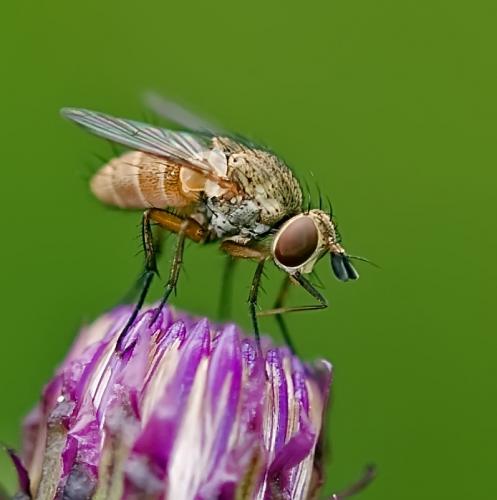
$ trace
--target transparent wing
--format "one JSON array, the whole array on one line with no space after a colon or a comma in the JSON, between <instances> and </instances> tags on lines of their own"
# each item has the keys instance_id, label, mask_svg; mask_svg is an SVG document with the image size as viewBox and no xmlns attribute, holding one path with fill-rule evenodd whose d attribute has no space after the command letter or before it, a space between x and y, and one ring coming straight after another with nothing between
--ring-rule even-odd
<instances>
[{"instance_id":1,"label":"transparent wing","mask_svg":"<svg viewBox=\"0 0 497 500\"><path fill-rule=\"evenodd\" d=\"M130 148L170 158L181 163L190 163L209 172L213 169L206 160L209 149L209 138L205 136L183 132L175 132L136 121L113 117L99 112L76 108L62 108L61 115L97 135Z\"/></svg>"},{"instance_id":2,"label":"transparent wing","mask_svg":"<svg viewBox=\"0 0 497 500\"><path fill-rule=\"evenodd\" d=\"M143 99L145 103L150 110L159 116L184 128L191 130L205 132L215 135L227 135L226 131L216 124L206 120L180 105L152 91L144 93Z\"/></svg>"}]
</instances>

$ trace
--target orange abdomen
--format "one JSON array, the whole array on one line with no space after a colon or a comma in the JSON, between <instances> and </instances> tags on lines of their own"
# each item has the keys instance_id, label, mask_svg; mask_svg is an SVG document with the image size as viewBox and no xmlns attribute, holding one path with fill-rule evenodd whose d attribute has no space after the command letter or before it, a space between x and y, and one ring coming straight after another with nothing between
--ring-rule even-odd
<instances>
[{"instance_id":1,"label":"orange abdomen","mask_svg":"<svg viewBox=\"0 0 497 500\"><path fill-rule=\"evenodd\" d=\"M98 199L107 204L127 209L138 209L175 207L180 208L188 206L197 201L199 192L181 190L180 173L182 167L165 158L138 151L131 151L113 159L99 170L92 178L90 182L91 191Z\"/></svg>"}]
</instances>

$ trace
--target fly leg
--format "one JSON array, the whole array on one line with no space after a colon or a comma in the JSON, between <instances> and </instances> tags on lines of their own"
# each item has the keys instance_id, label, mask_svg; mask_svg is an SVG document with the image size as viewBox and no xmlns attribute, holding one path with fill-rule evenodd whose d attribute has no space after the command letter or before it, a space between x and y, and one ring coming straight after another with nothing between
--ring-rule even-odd
<instances>
[{"instance_id":1,"label":"fly leg","mask_svg":"<svg viewBox=\"0 0 497 500\"><path fill-rule=\"evenodd\" d=\"M131 304L135 302L137 296L140 292L144 285L146 280L147 274L146 270L142 271L136 280L130 288L121 299L117 304ZM161 257L164 239L164 232L160 226L158 226L153 237L153 247L155 255L156 261ZM160 276L159 272L157 269L155 275Z\"/></svg>"},{"instance_id":2,"label":"fly leg","mask_svg":"<svg viewBox=\"0 0 497 500\"><path fill-rule=\"evenodd\" d=\"M257 310L256 312L257 304L258 292L265 262L265 260L260 260L258 264L252 280L248 299L250 315L258 349L258 350L262 360L263 356L260 339L260 334L257 317Z\"/></svg>"},{"instance_id":3,"label":"fly leg","mask_svg":"<svg viewBox=\"0 0 497 500\"><path fill-rule=\"evenodd\" d=\"M126 335L129 329L135 320L143 305L153 279L154 274L158 274L156 259L156 255L150 221L151 210L146 210L143 215L142 220L142 240L145 256L145 267L144 272L138 283L139 287L141 284L141 290L134 308L130 316L117 341L117 348L119 352Z\"/></svg>"},{"instance_id":4,"label":"fly leg","mask_svg":"<svg viewBox=\"0 0 497 500\"><path fill-rule=\"evenodd\" d=\"M160 303L156 310L154 315L150 323L151 326L155 323L162 309L167 302L171 293L174 291L176 292L176 288L183 260L184 247L185 241L185 232L179 232L174 256L170 271L169 278L166 284L164 293Z\"/></svg>"},{"instance_id":5,"label":"fly leg","mask_svg":"<svg viewBox=\"0 0 497 500\"><path fill-rule=\"evenodd\" d=\"M171 267L168 281L166 285L163 297L151 321L151 326L155 323L162 309L167 302L171 293L176 290L178 280L183 260L184 247L186 238L199 243L206 242L208 235L207 230L196 221L190 218L183 218L171 213L157 209L151 209L150 218L160 226L170 231L178 234L178 239Z\"/></svg>"},{"instance_id":6,"label":"fly leg","mask_svg":"<svg viewBox=\"0 0 497 500\"><path fill-rule=\"evenodd\" d=\"M353 484L346 489L339 493L335 493L327 500L342 500L358 493L365 489L368 485L372 482L376 475L376 468L373 464L366 467L366 468L361 478Z\"/></svg>"},{"instance_id":7,"label":"fly leg","mask_svg":"<svg viewBox=\"0 0 497 500\"><path fill-rule=\"evenodd\" d=\"M296 350L289 333L288 328L284 319L281 313L275 313L274 316L286 344L289 348L292 354L296 354ZM282 283L274 304L273 309L281 309L288 294L291 281L289 275L287 274L284 279Z\"/></svg>"},{"instance_id":8,"label":"fly leg","mask_svg":"<svg viewBox=\"0 0 497 500\"><path fill-rule=\"evenodd\" d=\"M150 214L150 219L166 230L175 233L183 233L185 237L195 242L200 243L205 242L208 236L208 231L203 226L193 219L186 217L181 217L163 210L153 208L149 210Z\"/></svg>"},{"instance_id":9,"label":"fly leg","mask_svg":"<svg viewBox=\"0 0 497 500\"><path fill-rule=\"evenodd\" d=\"M296 352L285 323L281 315L285 313L292 312L323 309L328 307L327 301L315 287L300 273L295 273L287 276L284 281L277 297L274 307L269 310L256 312L257 300L257 295L260 284L264 263L270 256L267 249L241 245L228 240L221 243L221 249L233 257L251 259L258 261L258 266L253 278L249 296L249 309L254 331L260 352L260 335L258 327L257 317L275 315L285 341L292 352ZM290 281L292 281L299 285L308 293L317 300L317 304L313 304L300 306L286 307L283 304L289 289Z\"/></svg>"},{"instance_id":10,"label":"fly leg","mask_svg":"<svg viewBox=\"0 0 497 500\"><path fill-rule=\"evenodd\" d=\"M314 298L316 299L318 303L299 306L285 307L281 305L269 310L259 312L257 316L266 316L275 315L277 316L285 313L294 312L314 310L323 309L328 307L328 302L316 288L301 274L299 272L289 275L289 280L293 281L300 286Z\"/></svg>"},{"instance_id":11,"label":"fly leg","mask_svg":"<svg viewBox=\"0 0 497 500\"><path fill-rule=\"evenodd\" d=\"M222 278L222 284L221 288L219 304L218 309L218 316L221 320L229 318L231 311L231 302L233 286L233 272L236 262L234 258L228 255L225 260Z\"/></svg>"},{"instance_id":12,"label":"fly leg","mask_svg":"<svg viewBox=\"0 0 497 500\"><path fill-rule=\"evenodd\" d=\"M143 288L146 278L146 272L141 272L135 280L132 285L120 299L116 305L126 304L124 305L133 304L135 301L137 296Z\"/></svg>"},{"instance_id":13,"label":"fly leg","mask_svg":"<svg viewBox=\"0 0 497 500\"><path fill-rule=\"evenodd\" d=\"M265 262L269 257L268 249L262 248L258 248L254 246L245 246L229 240L225 240L221 245L221 250L227 253L234 258L239 258L256 260L258 263L255 273L252 280L248 301L249 305L249 311L256 340L259 353L262 360L262 351L260 341L260 333L257 318L257 304L258 292Z\"/></svg>"},{"instance_id":14,"label":"fly leg","mask_svg":"<svg viewBox=\"0 0 497 500\"><path fill-rule=\"evenodd\" d=\"M145 270L143 274L140 294L132 313L119 337L117 344L117 349L119 350L129 329L135 320L142 307L153 279L154 274L158 274L156 259L156 254L151 227L151 221L153 221L163 228L172 232L179 233L178 242L172 268L164 297L156 314L153 319L152 324L156 320L159 313L175 286L178 278L181 264L185 237L197 242L205 241L207 234L206 230L202 226L192 219L180 217L161 210L152 208L144 212L142 222L142 238L145 255ZM172 286L171 290L168 289Z\"/></svg>"}]
</instances>

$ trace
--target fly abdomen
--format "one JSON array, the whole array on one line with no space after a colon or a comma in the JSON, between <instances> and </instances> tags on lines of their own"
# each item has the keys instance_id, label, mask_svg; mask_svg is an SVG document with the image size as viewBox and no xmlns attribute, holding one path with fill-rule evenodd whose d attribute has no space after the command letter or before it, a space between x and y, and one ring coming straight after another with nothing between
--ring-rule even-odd
<instances>
[{"instance_id":1,"label":"fly abdomen","mask_svg":"<svg viewBox=\"0 0 497 500\"><path fill-rule=\"evenodd\" d=\"M188 206L197 200L198 192L186 192L181 189L180 176L181 167L162 157L139 151L131 151L113 159L99 170L90 181L91 192L101 201L107 204L127 209L144 209L152 207L158 208L175 207L179 208Z\"/></svg>"}]
</instances>

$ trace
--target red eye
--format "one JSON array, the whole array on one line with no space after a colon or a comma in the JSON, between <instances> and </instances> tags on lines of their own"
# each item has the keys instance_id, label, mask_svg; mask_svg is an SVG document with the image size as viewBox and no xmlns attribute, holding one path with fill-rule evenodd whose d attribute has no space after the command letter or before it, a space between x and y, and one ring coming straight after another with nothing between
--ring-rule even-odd
<instances>
[{"instance_id":1,"label":"red eye","mask_svg":"<svg viewBox=\"0 0 497 500\"><path fill-rule=\"evenodd\" d=\"M286 226L282 231L277 240L274 253L278 262L287 267L298 267L307 261L312 255L316 249L318 242L318 233L315 225L310 217L304 216L298 218Z\"/></svg>"}]
</instances>

